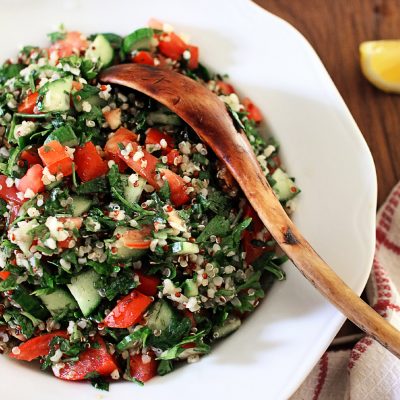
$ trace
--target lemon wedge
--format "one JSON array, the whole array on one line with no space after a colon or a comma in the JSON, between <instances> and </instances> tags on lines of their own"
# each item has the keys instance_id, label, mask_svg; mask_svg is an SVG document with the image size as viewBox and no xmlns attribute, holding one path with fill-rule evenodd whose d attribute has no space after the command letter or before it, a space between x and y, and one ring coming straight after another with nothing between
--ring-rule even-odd
<instances>
[{"instance_id":1,"label":"lemon wedge","mask_svg":"<svg viewBox=\"0 0 400 400\"><path fill-rule=\"evenodd\" d=\"M359 46L361 68L364 75L373 85L384 91L389 92L400 93L400 40L380 40L378 41L370 41L364 42Z\"/></svg>"}]
</instances>

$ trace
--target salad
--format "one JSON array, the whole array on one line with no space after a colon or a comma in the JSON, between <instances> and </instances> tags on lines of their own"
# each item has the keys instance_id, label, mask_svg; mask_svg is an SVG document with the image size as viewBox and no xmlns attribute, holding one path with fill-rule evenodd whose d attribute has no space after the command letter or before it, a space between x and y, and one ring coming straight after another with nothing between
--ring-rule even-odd
<instances>
[{"instance_id":1,"label":"salad","mask_svg":"<svg viewBox=\"0 0 400 400\"><path fill-rule=\"evenodd\" d=\"M266 142L259 133L261 113L249 98L240 98L225 76L208 71L199 61L199 49L167 25L153 20L150 27L141 28L124 37L109 33L86 36L78 32L61 30L48 35L51 42L46 48L27 46L21 49L16 60L7 60L0 69L0 133L3 142L0 151L0 221L2 228L0 247L0 352L13 359L38 363L43 370L51 370L57 378L71 381L89 380L98 388L107 389L109 381L122 379L143 383L155 376L169 374L181 361L194 362L210 351L212 343L239 329L244 318L254 310L264 296L264 289L275 279L284 279L280 265L286 260L226 168L179 117L143 94L117 86L106 85L96 79L100 70L117 63L142 63L175 70L204 84L224 101L236 125L246 133L267 178L279 199L290 213L299 190L293 179L282 169L276 141L270 137Z\"/></svg>"}]
</instances>

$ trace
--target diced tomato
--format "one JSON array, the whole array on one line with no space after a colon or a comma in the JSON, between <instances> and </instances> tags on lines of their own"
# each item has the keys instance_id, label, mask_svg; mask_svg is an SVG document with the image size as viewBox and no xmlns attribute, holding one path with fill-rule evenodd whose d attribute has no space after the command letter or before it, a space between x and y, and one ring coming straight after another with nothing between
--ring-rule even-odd
<instances>
[{"instance_id":1,"label":"diced tomato","mask_svg":"<svg viewBox=\"0 0 400 400\"><path fill-rule=\"evenodd\" d=\"M78 147L75 152L74 156L74 160L76 165L78 175L82 182L86 182L101 176L105 175L108 171L108 166L106 161L104 161L98 153L95 146L92 142L86 142L82 147Z\"/></svg>"},{"instance_id":2,"label":"diced tomato","mask_svg":"<svg viewBox=\"0 0 400 400\"><path fill-rule=\"evenodd\" d=\"M262 120L262 116L261 112L257 106L248 98L243 98L242 103L248 113L248 118L253 120L256 122L261 122Z\"/></svg>"},{"instance_id":3,"label":"diced tomato","mask_svg":"<svg viewBox=\"0 0 400 400\"><path fill-rule=\"evenodd\" d=\"M15 186L16 185L14 185L10 187L7 186L6 181L8 177L4 175L0 175L0 197L4 200L9 203L21 204L22 203L27 200L20 200L17 195L17 190Z\"/></svg>"},{"instance_id":4,"label":"diced tomato","mask_svg":"<svg viewBox=\"0 0 400 400\"><path fill-rule=\"evenodd\" d=\"M183 312L185 316L186 317L190 319L192 328L196 327L197 324L194 316L194 313L186 309Z\"/></svg>"},{"instance_id":5,"label":"diced tomato","mask_svg":"<svg viewBox=\"0 0 400 400\"><path fill-rule=\"evenodd\" d=\"M151 231L148 227L144 227L140 230L128 230L122 234L122 238L124 246L134 249L147 249L150 247L151 239L150 233Z\"/></svg>"},{"instance_id":6,"label":"diced tomato","mask_svg":"<svg viewBox=\"0 0 400 400\"><path fill-rule=\"evenodd\" d=\"M114 370L119 369L113 357L108 352L105 342L100 336L96 336L95 341L96 346L94 346L82 352L79 356L79 361L73 362L65 363L65 367L61 368L56 376L61 379L72 381L84 380L88 374L97 373L102 376L110 375Z\"/></svg>"},{"instance_id":7,"label":"diced tomato","mask_svg":"<svg viewBox=\"0 0 400 400\"><path fill-rule=\"evenodd\" d=\"M73 81L72 83L72 87L75 91L79 91L83 88L83 84L82 83L77 81Z\"/></svg>"},{"instance_id":8,"label":"diced tomato","mask_svg":"<svg viewBox=\"0 0 400 400\"><path fill-rule=\"evenodd\" d=\"M132 145L132 152L127 156L127 160L121 153L121 151L119 148L119 157L131 168L137 173L148 181L149 184L156 188L160 188L160 183L158 179L156 168L158 161L158 159L136 143L125 140L120 143L125 146ZM134 159L135 153L139 151L143 153L143 157L137 160Z\"/></svg>"},{"instance_id":9,"label":"diced tomato","mask_svg":"<svg viewBox=\"0 0 400 400\"><path fill-rule=\"evenodd\" d=\"M170 188L171 197L171 201L175 206L180 206L188 202L190 199L189 195L186 192L187 187L187 183L183 179L183 178L171 171L167 169L160 169L162 176L166 178Z\"/></svg>"},{"instance_id":10,"label":"diced tomato","mask_svg":"<svg viewBox=\"0 0 400 400\"><path fill-rule=\"evenodd\" d=\"M235 93L235 91L232 85L223 81L217 81L216 85L222 94L227 95L234 93Z\"/></svg>"},{"instance_id":11,"label":"diced tomato","mask_svg":"<svg viewBox=\"0 0 400 400\"><path fill-rule=\"evenodd\" d=\"M154 61L153 57L150 52L146 51L139 51L132 57L132 61L133 63L144 64L153 66L154 65Z\"/></svg>"},{"instance_id":12,"label":"diced tomato","mask_svg":"<svg viewBox=\"0 0 400 400\"><path fill-rule=\"evenodd\" d=\"M123 172L127 167L124 161L120 159L118 155L120 150L119 145L120 144L125 141L137 141L137 135L133 132L121 126L110 139L108 139L104 148L106 158L109 160L112 160L118 165L120 172Z\"/></svg>"},{"instance_id":13,"label":"diced tomato","mask_svg":"<svg viewBox=\"0 0 400 400\"><path fill-rule=\"evenodd\" d=\"M55 175L60 172L65 176L72 175L72 160L69 156L64 146L59 142L54 140L44 145L38 149L38 153L44 164L47 167L51 174Z\"/></svg>"},{"instance_id":14,"label":"diced tomato","mask_svg":"<svg viewBox=\"0 0 400 400\"><path fill-rule=\"evenodd\" d=\"M244 208L244 218L252 218L252 222L248 229L243 232L242 237L243 248L246 253L246 262L250 264L258 259L263 253L267 251L271 251L274 247L262 246L255 246L252 242L259 234L263 229L264 231L264 226L260 218L251 205L247 203ZM265 228L265 233L263 234L262 241L265 242L270 241L272 237L269 232Z\"/></svg>"},{"instance_id":15,"label":"diced tomato","mask_svg":"<svg viewBox=\"0 0 400 400\"><path fill-rule=\"evenodd\" d=\"M88 45L88 41L84 38L80 32L76 32L72 31L67 33L64 39L59 40L50 46L49 51L49 55L51 59L56 59L61 58L68 57L74 54L79 54L87 49Z\"/></svg>"},{"instance_id":16,"label":"diced tomato","mask_svg":"<svg viewBox=\"0 0 400 400\"><path fill-rule=\"evenodd\" d=\"M110 129L114 130L120 127L121 123L121 108L116 108L109 111L104 112L103 115L109 125Z\"/></svg>"},{"instance_id":17,"label":"diced tomato","mask_svg":"<svg viewBox=\"0 0 400 400\"><path fill-rule=\"evenodd\" d=\"M153 355L150 356L150 362L144 362L143 359L142 354L137 354L130 357L130 373L131 377L136 379L141 382L146 382L158 374L157 373L158 362Z\"/></svg>"},{"instance_id":18,"label":"diced tomato","mask_svg":"<svg viewBox=\"0 0 400 400\"><path fill-rule=\"evenodd\" d=\"M164 55L174 60L179 60L184 52L189 46L177 35L173 32L167 34L165 33L160 36L159 41L158 47L160 52Z\"/></svg>"},{"instance_id":19,"label":"diced tomato","mask_svg":"<svg viewBox=\"0 0 400 400\"><path fill-rule=\"evenodd\" d=\"M68 237L68 238L62 241L58 241L57 243L57 247L61 249L69 249L70 243L73 239L74 240L72 237Z\"/></svg>"},{"instance_id":20,"label":"diced tomato","mask_svg":"<svg viewBox=\"0 0 400 400\"><path fill-rule=\"evenodd\" d=\"M157 288L160 284L161 283L160 279L154 276L152 276L146 275L138 271L136 271L137 276L138 274L140 284L137 289L139 291L144 294L148 296L154 296L157 294L158 288Z\"/></svg>"},{"instance_id":21,"label":"diced tomato","mask_svg":"<svg viewBox=\"0 0 400 400\"><path fill-rule=\"evenodd\" d=\"M43 167L39 164L35 164L27 170L26 174L21 178L16 186L19 191L24 193L28 189L32 190L36 194L44 191L45 187L42 181Z\"/></svg>"},{"instance_id":22,"label":"diced tomato","mask_svg":"<svg viewBox=\"0 0 400 400\"><path fill-rule=\"evenodd\" d=\"M164 139L166 143L166 147L162 147L163 153L167 153L172 150L175 144L174 138L162 132L155 128L149 128L146 132L145 144L148 145L153 144L151 145L157 144L161 145L161 141Z\"/></svg>"},{"instance_id":23,"label":"diced tomato","mask_svg":"<svg viewBox=\"0 0 400 400\"><path fill-rule=\"evenodd\" d=\"M276 171L275 170L281 166L281 160L279 156L280 155L276 155L272 157L272 164L270 161L268 164L268 169L271 174Z\"/></svg>"},{"instance_id":24,"label":"diced tomato","mask_svg":"<svg viewBox=\"0 0 400 400\"><path fill-rule=\"evenodd\" d=\"M5 280L10 276L10 272L8 271L0 271L0 280Z\"/></svg>"},{"instance_id":25,"label":"diced tomato","mask_svg":"<svg viewBox=\"0 0 400 400\"><path fill-rule=\"evenodd\" d=\"M182 159L180 153L177 149L172 149L167 155L167 164L170 165L179 165L182 161Z\"/></svg>"},{"instance_id":26,"label":"diced tomato","mask_svg":"<svg viewBox=\"0 0 400 400\"><path fill-rule=\"evenodd\" d=\"M107 316L104 321L104 325L111 328L127 328L132 326L138 322L152 301L151 298L141 293L137 290L133 290L132 292L120 300L114 308Z\"/></svg>"},{"instance_id":27,"label":"diced tomato","mask_svg":"<svg viewBox=\"0 0 400 400\"><path fill-rule=\"evenodd\" d=\"M8 220L8 225L9 225L18 217L19 211L21 207L21 205L19 204L12 204L12 205L11 209L9 213L10 213Z\"/></svg>"},{"instance_id":28,"label":"diced tomato","mask_svg":"<svg viewBox=\"0 0 400 400\"><path fill-rule=\"evenodd\" d=\"M67 339L69 336L66 331L55 331L55 332L44 334L30 339L18 346L19 352L18 354L12 353L14 352L9 353L9 357L20 360L27 361L31 361L39 357L44 356L48 354L50 350L49 346L51 341L54 337L61 337Z\"/></svg>"},{"instance_id":29,"label":"diced tomato","mask_svg":"<svg viewBox=\"0 0 400 400\"><path fill-rule=\"evenodd\" d=\"M181 345L182 348L187 349L195 348L196 346L197 345L193 342L189 342L191 343L186 343Z\"/></svg>"},{"instance_id":30,"label":"diced tomato","mask_svg":"<svg viewBox=\"0 0 400 400\"><path fill-rule=\"evenodd\" d=\"M34 92L25 97L23 101L19 104L18 108L18 112L21 113L30 114L34 114L36 104L39 94L38 92Z\"/></svg>"},{"instance_id":31,"label":"diced tomato","mask_svg":"<svg viewBox=\"0 0 400 400\"><path fill-rule=\"evenodd\" d=\"M30 167L36 164L41 164L42 162L41 158L39 157L38 152L36 148L29 148L31 149L24 150L22 151L19 159L25 163L29 167Z\"/></svg>"},{"instance_id":32,"label":"diced tomato","mask_svg":"<svg viewBox=\"0 0 400 400\"><path fill-rule=\"evenodd\" d=\"M191 55L189 60L188 63L188 68L193 70L194 69L198 68L199 62L199 48L196 46L190 45L187 47L190 52Z\"/></svg>"}]
</instances>

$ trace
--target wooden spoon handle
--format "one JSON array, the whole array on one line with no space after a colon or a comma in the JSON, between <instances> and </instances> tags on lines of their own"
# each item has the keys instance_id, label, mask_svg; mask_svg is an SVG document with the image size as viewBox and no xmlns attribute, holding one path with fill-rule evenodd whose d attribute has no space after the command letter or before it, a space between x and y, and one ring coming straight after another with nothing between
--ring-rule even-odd
<instances>
[{"instance_id":1,"label":"wooden spoon handle","mask_svg":"<svg viewBox=\"0 0 400 400\"><path fill-rule=\"evenodd\" d=\"M197 134L211 147L218 157L224 161L262 221L280 246L304 276L349 319L398 357L400 357L400 333L353 292L321 258L301 234L289 218L268 183L257 161L245 134L236 130L223 102L204 86L176 72L138 64L125 64L109 68L100 75L101 80L126 86L144 93L160 102L177 114L192 127Z\"/></svg>"}]
</instances>

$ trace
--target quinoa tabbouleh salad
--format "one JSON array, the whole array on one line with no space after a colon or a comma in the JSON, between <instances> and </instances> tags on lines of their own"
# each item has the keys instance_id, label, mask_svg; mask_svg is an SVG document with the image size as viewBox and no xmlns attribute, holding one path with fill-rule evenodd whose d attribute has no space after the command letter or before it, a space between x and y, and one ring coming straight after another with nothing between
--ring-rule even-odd
<instances>
[{"instance_id":1,"label":"quinoa tabbouleh salad","mask_svg":"<svg viewBox=\"0 0 400 400\"><path fill-rule=\"evenodd\" d=\"M3 142L0 152L0 222L2 226L0 249L0 352L17 360L38 361L42 370L51 369L56 377L67 380L90 380L97 387L106 389L110 379L124 379L142 383L157 375L166 375L181 361L194 362L209 351L212 343L236 330L264 296L263 289L274 279L284 279L280 265L286 260L225 167L180 118L155 101L135 91L103 84L97 80L98 71L114 63L143 63L176 70L204 84L224 101L236 125L244 130L268 179L279 199L289 212L299 191L294 182L280 166L277 143L271 138L265 141L260 135L258 126L262 119L259 109L247 98L240 99L226 77L209 72L199 61L199 49L174 32L170 26L153 21L151 27L141 28L124 37L108 33L85 36L78 32L61 31L49 34L51 44L45 48L29 46L22 48L16 61L7 60L0 69L0 132Z\"/></svg>"}]
</instances>

